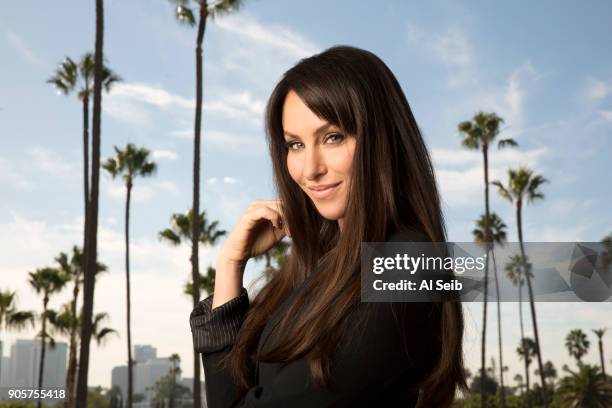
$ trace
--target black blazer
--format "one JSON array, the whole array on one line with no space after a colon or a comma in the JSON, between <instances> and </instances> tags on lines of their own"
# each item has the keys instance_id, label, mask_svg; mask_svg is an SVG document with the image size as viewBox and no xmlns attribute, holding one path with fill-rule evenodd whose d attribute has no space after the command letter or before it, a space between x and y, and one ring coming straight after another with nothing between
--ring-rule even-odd
<instances>
[{"instance_id":1,"label":"black blazer","mask_svg":"<svg viewBox=\"0 0 612 408\"><path fill-rule=\"evenodd\" d=\"M229 352L249 308L249 301L246 289L242 288L240 295L211 311L212 295L200 302L190 315L190 322L195 349L201 353L204 367L207 404L209 408L244 407L373 407L415 407L419 391L414 387L433 366L439 355L439 341L437 334L441 316L439 304L431 303L359 303L347 319L347 330L342 335L336 351L331 358L331 374L332 390L324 390L317 387L311 382L308 361L304 358L287 363L258 363L253 376L254 385L240 401L235 383L229 372L219 366L220 359ZM260 337L257 350L261 353L268 351L272 339L283 334L273 331L288 307L307 281L313 277L316 271L297 287L270 318ZM408 241L417 242L430 241L423 233L410 230L392 235L388 241ZM357 327L355 323L362 313L367 313L367 319Z\"/></svg>"}]
</instances>

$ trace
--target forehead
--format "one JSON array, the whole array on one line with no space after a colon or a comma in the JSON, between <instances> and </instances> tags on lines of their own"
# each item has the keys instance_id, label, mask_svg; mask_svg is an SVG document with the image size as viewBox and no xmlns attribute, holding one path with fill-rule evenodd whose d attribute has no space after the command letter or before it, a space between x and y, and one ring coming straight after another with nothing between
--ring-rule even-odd
<instances>
[{"instance_id":1,"label":"forehead","mask_svg":"<svg viewBox=\"0 0 612 408\"><path fill-rule=\"evenodd\" d=\"M328 124L328 121L319 117L309 109L296 92L291 90L288 93L285 99L282 112L282 125L285 132L297 135L311 135L319 128L324 125Z\"/></svg>"}]
</instances>

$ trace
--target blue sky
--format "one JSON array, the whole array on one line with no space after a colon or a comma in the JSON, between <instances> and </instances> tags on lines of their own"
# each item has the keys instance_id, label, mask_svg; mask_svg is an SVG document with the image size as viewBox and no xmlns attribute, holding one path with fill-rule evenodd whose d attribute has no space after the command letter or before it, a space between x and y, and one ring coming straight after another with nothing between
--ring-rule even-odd
<instances>
[{"instance_id":1,"label":"blue sky","mask_svg":"<svg viewBox=\"0 0 612 408\"><path fill-rule=\"evenodd\" d=\"M348 44L372 50L386 62L399 79L435 161L451 241L470 241L474 221L482 211L482 166L480 154L462 149L456 125L480 110L495 111L505 119L503 136L516 138L520 148L491 153L491 177L504 180L508 166L528 165L551 181L543 187L547 199L524 210L524 232L526 241L598 241L612 231L612 183L607 182L612 154L612 57L609 52L611 4L601 1L579 4L570 2L506 3L434 1L418 7L405 1L369 2L279 1L247 1L240 13L208 23L205 40L204 136L202 202L210 216L228 230L252 200L275 197L261 120L266 100L278 77L298 60L335 44ZM194 97L194 30L174 23L171 5L165 1L130 2L106 0L106 61L124 80L104 100L102 158L110 157L114 145L123 147L128 141L151 149L160 169L154 178L136 181L132 208L133 342L154 345L162 356L178 352L185 363L191 359L188 321L191 301L180 292L189 272L188 248L171 248L156 239L157 232L168 226L170 214L187 210L191 201L192 133ZM0 237L0 288L17 290L22 308L39 309L41 302L26 285L27 272L49 264L58 253L80 243L82 224L81 109L75 96L61 97L45 81L65 56L76 58L94 47L94 2L68 1L49 3L23 1L0 4ZM111 270L98 280L95 302L96 311L106 311L122 337L111 339L104 348L94 348L89 382L109 386L111 368L124 360L123 186L104 174L101 179L99 255ZM598 304L538 304L545 360L571 364L561 340L570 329L581 328L592 336L591 328L611 326L610 303ZM519 342L517 304L503 304L505 359L512 376L521 369L514 350ZM470 369L477 365L481 307L467 304L466 360ZM493 194L491 206L506 221L510 240L517 240L513 209ZM203 250L201 265L213 263L216 249ZM254 280L261 265L248 264L247 281ZM5 342L32 334L2 334ZM67 293L51 301L56 306L67 299ZM192 376L190 364L183 364L184 376ZM611 334L607 335L604 348L612 350ZM596 362L595 347L585 360ZM497 339L490 335L488 348L492 351ZM491 319L491 333L497 330Z\"/></svg>"}]
</instances>

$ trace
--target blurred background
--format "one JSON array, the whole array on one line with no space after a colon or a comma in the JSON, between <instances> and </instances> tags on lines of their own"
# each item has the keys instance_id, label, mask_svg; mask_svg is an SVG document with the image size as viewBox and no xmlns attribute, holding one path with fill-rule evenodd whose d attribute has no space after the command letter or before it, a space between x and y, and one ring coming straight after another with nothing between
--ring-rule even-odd
<instances>
[{"instance_id":1,"label":"blurred background","mask_svg":"<svg viewBox=\"0 0 612 408\"><path fill-rule=\"evenodd\" d=\"M531 176L546 178L534 191L543 195L522 207L523 240L527 242L602 241L612 233L610 162L612 155L612 56L610 52L612 5L604 1L581 3L547 1L492 3L481 1L385 2L244 0L239 7L208 18L203 45L203 104L200 212L204 210L210 239L200 246L200 270L204 276L203 297L224 229L229 231L252 200L275 198L262 120L266 100L280 75L300 59L341 43L368 49L384 59L401 84L433 157L444 206L449 241L473 241L476 222L484 213L483 152L461 144L470 135L462 122L475 124L478 111L501 118L488 152L488 178L509 187L508 169L529 168ZM193 303L184 286L191 281L190 244L180 233L184 216L192 206L194 121L196 87L194 54L200 2L105 0L104 54L109 90L103 90L100 158L103 164L129 144L149 150L143 163L155 163L132 180L130 213L131 337L138 374L134 390L142 407L156 397L156 383L170 372L183 387L192 387L193 360L188 319ZM42 325L44 273L31 277L45 268L60 270L62 251L68 265L83 244L83 92L87 87L86 53L94 51L95 1L44 2L22 1L0 3L0 286L6 310L34 312L20 324L0 319L0 385L37 386ZM112 385L117 385L125 400L126 349L125 228L126 183L112 163L100 171L98 261L104 265L96 280L94 314L102 312L99 323L100 344L92 340L88 382L110 405ZM593 332L612 326L611 303L536 303L541 357L554 365L557 377L547 377L553 385L572 375L561 366L565 364L578 375L586 364L601 370L600 339L606 373L612 373L612 332ZM529 352L516 352L521 344L518 303L502 303L500 313L506 406L526 392L524 360L534 358ZM45 377L59 387L65 385L70 333L57 316L74 297L73 284L68 280L49 295L47 329L58 345L47 351ZM464 303L466 315L465 360L472 375L472 403L479 403L483 304ZM501 403L497 309L489 302L485 354L490 407ZM490 186L490 209L504 222L507 241L518 242L516 205L499 196L497 186ZM272 258L248 262L245 283L254 293L283 258L283 247ZM529 367L534 406L540 405L535 358ZM528 302L523 304L524 337L534 338ZM195 26L189 26L189 13L176 18L177 7L191 7ZM517 145L498 149L497 140L512 139ZM28 357L28 371L17 372Z\"/></svg>"}]
</instances>

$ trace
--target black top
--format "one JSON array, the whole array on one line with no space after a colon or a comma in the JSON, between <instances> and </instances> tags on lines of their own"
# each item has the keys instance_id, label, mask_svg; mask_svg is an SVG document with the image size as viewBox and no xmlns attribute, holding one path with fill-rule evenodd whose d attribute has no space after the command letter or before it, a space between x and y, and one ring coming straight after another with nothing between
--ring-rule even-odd
<instances>
[{"instance_id":1,"label":"black top","mask_svg":"<svg viewBox=\"0 0 612 408\"><path fill-rule=\"evenodd\" d=\"M239 296L212 310L212 295L201 301L191 313L190 321L195 349L201 353L204 367L207 404L209 408L244 407L270 408L275 407L356 407L360 406L403 407L415 407L419 393L414 387L433 366L439 354L439 342L436 334L440 319L440 308L434 303L360 303L348 317L346 331L342 335L335 352L331 357L331 373L332 391L319 388L312 383L307 359L303 358L287 363L258 363L253 378L255 384L242 400L238 399L236 386L228 370L219 367L220 359L229 352L249 308L249 302L247 290L243 288ZM301 286L295 289L270 318L260 337L257 351L261 353L268 351L271 344L270 339L283 334L273 331L295 297L313 275L312 273ZM388 241L403 241L422 242L430 240L423 234L412 230L394 234ZM367 313L367 319L357 327L354 323L361 319L363 313Z\"/></svg>"}]
</instances>

